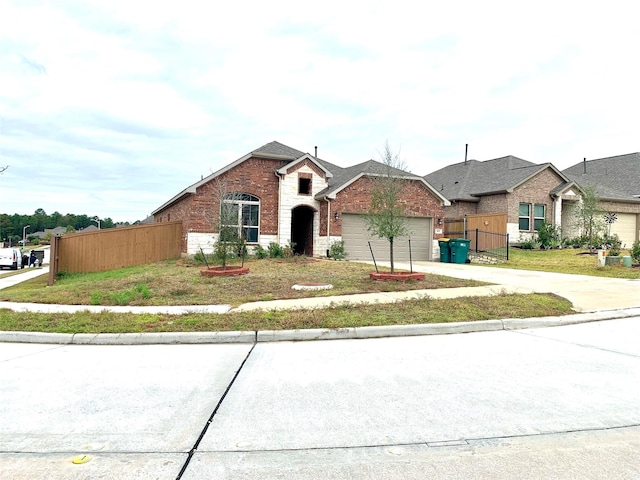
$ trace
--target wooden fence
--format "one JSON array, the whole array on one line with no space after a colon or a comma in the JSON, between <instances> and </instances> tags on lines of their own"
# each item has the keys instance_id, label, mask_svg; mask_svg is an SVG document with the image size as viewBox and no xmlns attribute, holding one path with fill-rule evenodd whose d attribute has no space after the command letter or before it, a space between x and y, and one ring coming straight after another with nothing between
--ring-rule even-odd
<instances>
[{"instance_id":1,"label":"wooden fence","mask_svg":"<svg viewBox=\"0 0 640 480\"><path fill-rule=\"evenodd\" d=\"M507 213L498 213L496 214L473 214L458 218L451 218L445 219L444 226L444 236L450 238L466 238L471 240L470 251L481 252L494 253L498 256L508 255L507 217Z\"/></svg>"},{"instance_id":2,"label":"wooden fence","mask_svg":"<svg viewBox=\"0 0 640 480\"><path fill-rule=\"evenodd\" d=\"M179 258L181 254L182 222L165 222L76 233L53 237L51 243L51 254L49 278L48 284L52 286L59 272L63 271L69 273L83 273L105 271L130 266L140 265L173 258Z\"/></svg>"}]
</instances>

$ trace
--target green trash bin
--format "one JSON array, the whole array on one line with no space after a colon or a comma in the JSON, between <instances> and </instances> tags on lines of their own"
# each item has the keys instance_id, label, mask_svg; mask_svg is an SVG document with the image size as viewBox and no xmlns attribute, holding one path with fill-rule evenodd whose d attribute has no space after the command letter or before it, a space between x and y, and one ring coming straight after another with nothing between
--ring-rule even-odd
<instances>
[{"instance_id":1,"label":"green trash bin","mask_svg":"<svg viewBox=\"0 0 640 480\"><path fill-rule=\"evenodd\" d=\"M451 263L461 264L465 264L467 260L469 250L470 240L461 238L459 239L453 239L449 242L451 253Z\"/></svg>"},{"instance_id":2,"label":"green trash bin","mask_svg":"<svg viewBox=\"0 0 640 480\"><path fill-rule=\"evenodd\" d=\"M442 238L438 240L440 251L440 262L445 263L451 263L450 239L446 238Z\"/></svg>"}]
</instances>

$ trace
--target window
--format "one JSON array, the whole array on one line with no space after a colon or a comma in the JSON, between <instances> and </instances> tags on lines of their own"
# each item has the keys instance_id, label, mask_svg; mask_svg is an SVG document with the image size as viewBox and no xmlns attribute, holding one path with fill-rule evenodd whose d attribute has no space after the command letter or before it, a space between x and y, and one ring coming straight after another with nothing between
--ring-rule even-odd
<instances>
[{"instance_id":1,"label":"window","mask_svg":"<svg viewBox=\"0 0 640 480\"><path fill-rule=\"evenodd\" d=\"M520 203L519 208L519 230L530 231L530 221L531 205L526 203Z\"/></svg>"},{"instance_id":2,"label":"window","mask_svg":"<svg viewBox=\"0 0 640 480\"><path fill-rule=\"evenodd\" d=\"M257 243L259 231L259 216L260 202L258 197L249 194L236 192L225 195L221 209L221 236L226 237L225 240L232 240L233 238L241 235L248 243Z\"/></svg>"},{"instance_id":3,"label":"window","mask_svg":"<svg viewBox=\"0 0 640 480\"><path fill-rule=\"evenodd\" d=\"M306 174L300 174L298 180L298 194L303 195L311 195L312 191L311 187L312 183L311 176Z\"/></svg>"},{"instance_id":4,"label":"window","mask_svg":"<svg viewBox=\"0 0 640 480\"><path fill-rule=\"evenodd\" d=\"M537 230L545 221L545 207L547 207L543 204L538 204L534 205L534 230Z\"/></svg>"}]
</instances>

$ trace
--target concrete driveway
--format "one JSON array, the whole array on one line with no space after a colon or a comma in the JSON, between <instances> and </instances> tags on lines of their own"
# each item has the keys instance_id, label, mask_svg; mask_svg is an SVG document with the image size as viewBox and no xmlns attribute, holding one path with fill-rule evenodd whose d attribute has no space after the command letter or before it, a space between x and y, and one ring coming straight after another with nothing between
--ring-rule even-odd
<instances>
[{"instance_id":1,"label":"concrete driveway","mask_svg":"<svg viewBox=\"0 0 640 480\"><path fill-rule=\"evenodd\" d=\"M29 344L0 344L0 478L24 479L43 478L60 479L111 478L141 479L390 478L640 478L640 317L623 319L552 328L396 338L228 345L64 346Z\"/></svg>"},{"instance_id":2,"label":"concrete driveway","mask_svg":"<svg viewBox=\"0 0 640 480\"><path fill-rule=\"evenodd\" d=\"M600 277L490 267L478 265L442 263L438 262L414 262L413 269L418 271L487 282L539 293L553 293L563 297L572 302L576 311L582 312L615 309L640 307L640 279L624 279ZM402 263L396 267L409 269L411 265Z\"/></svg>"}]
</instances>

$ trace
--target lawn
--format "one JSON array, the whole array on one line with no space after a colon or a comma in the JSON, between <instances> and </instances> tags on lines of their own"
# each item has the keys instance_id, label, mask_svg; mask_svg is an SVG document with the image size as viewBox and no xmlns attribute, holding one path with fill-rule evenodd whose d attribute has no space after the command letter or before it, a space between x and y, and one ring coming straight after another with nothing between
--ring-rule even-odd
<instances>
[{"instance_id":1,"label":"lawn","mask_svg":"<svg viewBox=\"0 0 640 480\"><path fill-rule=\"evenodd\" d=\"M97 273L63 275L51 287L47 287L47 276L42 276L0 291L0 301L51 303L82 305L193 305L226 304L237 306L247 302L309 297L422 289L447 288L484 285L479 282L427 274L424 281L392 282L382 282L368 279L373 266L361 263L339 262L328 260L284 260L264 259L245 262L251 271L245 276L221 277L205 277L199 272L203 266L187 262L170 261ZM329 290L303 291L291 289L293 285L312 282L332 284L333 288Z\"/></svg>"},{"instance_id":2,"label":"lawn","mask_svg":"<svg viewBox=\"0 0 640 480\"><path fill-rule=\"evenodd\" d=\"M441 288L480 285L479 282L429 275L421 282L381 282L370 280L368 275L373 267L367 264L326 260L297 262L293 261L258 260L247 263L251 273L241 277L209 278L200 275L200 266L179 262L164 262L100 273L65 275L50 287L46 286L46 275L0 291L0 300L25 302L115 305L163 305L240 304L253 301L370 292ZM235 312L224 314L151 315L106 312L98 313L54 314L28 313L0 309L0 331L34 331L68 333L110 333L133 332L257 330L274 329L341 328L371 325L389 325L470 321L497 318L522 318L573 313L569 301L550 294L512 295L503 294L492 297L479 297L436 300L426 297L394 304L350 305L321 309L286 311ZM334 289L314 292L292 290L291 285L307 282L332 283Z\"/></svg>"},{"instance_id":3,"label":"lawn","mask_svg":"<svg viewBox=\"0 0 640 480\"><path fill-rule=\"evenodd\" d=\"M620 266L612 266L598 267L598 260L596 255L585 249L576 249L532 250L513 248L509 249L509 261L502 264L495 265L496 267L555 272L560 273L577 274L618 278L640 279L640 268L636 266L632 268ZM629 255L628 251L622 251L620 255Z\"/></svg>"}]
</instances>

